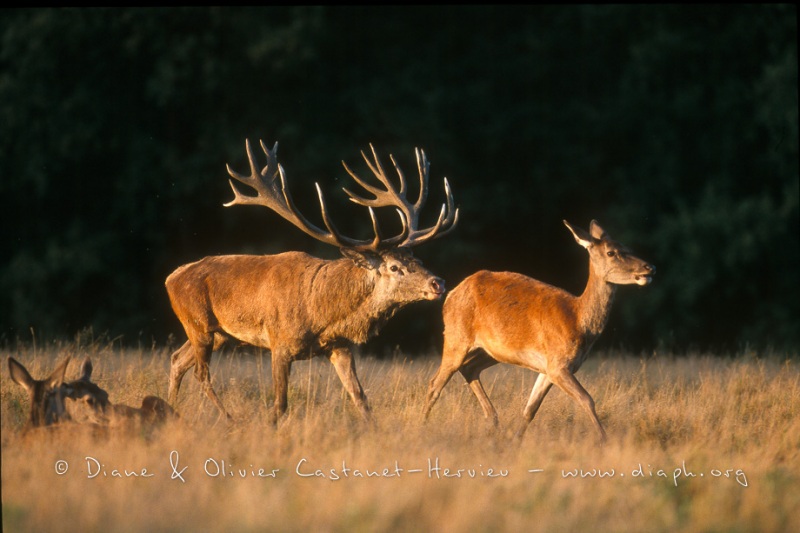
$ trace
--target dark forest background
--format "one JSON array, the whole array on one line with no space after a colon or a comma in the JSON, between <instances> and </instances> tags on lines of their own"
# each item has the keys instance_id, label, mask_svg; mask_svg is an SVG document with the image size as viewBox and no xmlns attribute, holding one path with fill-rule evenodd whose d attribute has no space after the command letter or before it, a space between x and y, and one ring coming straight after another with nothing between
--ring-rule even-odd
<instances>
[{"instance_id":1,"label":"dark forest background","mask_svg":"<svg viewBox=\"0 0 800 533\"><path fill-rule=\"evenodd\" d=\"M328 258L339 255L264 208L221 206L232 198L224 164L246 172L245 139L280 142L279 155L300 210L319 222L312 183L320 180L341 230L364 238L371 233L365 209L346 203L340 186L353 186L340 161L367 173L359 152L373 142L386 163L393 153L408 175L414 176L413 147L423 147L431 162L430 224L443 200L442 177L448 177L461 212L460 226L449 236L418 247L414 253L452 287L477 269L515 270L580 293L587 277L587 253L576 245L561 219L586 228L592 218L659 269L652 286L620 288L603 345L638 350L741 350L744 346L796 350L800 344L799 279L797 10L792 4L709 6L572 5L531 7L50 9L3 9L0 13L0 217L0 342L106 335L130 343L183 342L184 334L170 307L162 282L175 267L211 254L305 251ZM371 346L376 350L439 349L441 302L413 304L398 315Z\"/></svg>"}]
</instances>

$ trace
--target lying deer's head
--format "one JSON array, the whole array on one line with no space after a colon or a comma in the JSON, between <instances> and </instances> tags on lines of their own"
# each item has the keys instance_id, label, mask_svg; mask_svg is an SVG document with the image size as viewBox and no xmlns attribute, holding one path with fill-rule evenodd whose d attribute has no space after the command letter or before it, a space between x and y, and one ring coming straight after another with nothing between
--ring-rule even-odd
<instances>
[{"instance_id":1,"label":"lying deer's head","mask_svg":"<svg viewBox=\"0 0 800 533\"><path fill-rule=\"evenodd\" d=\"M33 427L40 427L71 419L65 407L65 399L67 395L67 391L63 384L66 370L71 357L67 356L48 377L42 380L37 380L33 378L25 367L12 357L8 358L9 369L12 380L21 386L28 392L30 404L30 411L28 424Z\"/></svg>"},{"instance_id":2,"label":"lying deer's head","mask_svg":"<svg viewBox=\"0 0 800 533\"><path fill-rule=\"evenodd\" d=\"M81 367L81 375L78 379L65 383L66 394L68 398L88 407L92 416L96 421L100 421L105 418L106 412L110 405L109 396L107 392L91 381L93 366L91 360L87 357L84 361Z\"/></svg>"}]
</instances>

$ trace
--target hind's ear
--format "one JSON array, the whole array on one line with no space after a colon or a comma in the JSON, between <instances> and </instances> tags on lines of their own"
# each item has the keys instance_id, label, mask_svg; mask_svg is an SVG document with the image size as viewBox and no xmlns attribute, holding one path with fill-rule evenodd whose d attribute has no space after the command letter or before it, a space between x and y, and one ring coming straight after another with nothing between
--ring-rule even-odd
<instances>
[{"instance_id":1,"label":"hind's ear","mask_svg":"<svg viewBox=\"0 0 800 533\"><path fill-rule=\"evenodd\" d=\"M57 387L61 385L64 381L67 367L70 361L70 356L67 356L64 360L48 377L46 381L51 388Z\"/></svg>"},{"instance_id":2,"label":"hind's ear","mask_svg":"<svg viewBox=\"0 0 800 533\"><path fill-rule=\"evenodd\" d=\"M8 362L9 370L12 380L27 390L30 390L33 386L35 381L24 366L12 357L8 357Z\"/></svg>"},{"instance_id":3,"label":"hind's ear","mask_svg":"<svg viewBox=\"0 0 800 533\"><path fill-rule=\"evenodd\" d=\"M593 243L592 236L583 230L579 228L571 226L565 219L563 222L573 235L577 243L583 247L588 249Z\"/></svg>"},{"instance_id":4,"label":"hind's ear","mask_svg":"<svg viewBox=\"0 0 800 533\"><path fill-rule=\"evenodd\" d=\"M365 269L370 270L378 269L382 261L381 257L376 253L369 251L362 251L351 248L342 247L340 250L341 254L352 261L358 266Z\"/></svg>"},{"instance_id":5,"label":"hind's ear","mask_svg":"<svg viewBox=\"0 0 800 533\"><path fill-rule=\"evenodd\" d=\"M93 365L90 358L88 356L84 361L81 367L81 375L79 379L85 381L90 381L93 370Z\"/></svg>"},{"instance_id":6,"label":"hind's ear","mask_svg":"<svg viewBox=\"0 0 800 533\"><path fill-rule=\"evenodd\" d=\"M592 220L590 226L590 233L593 238L598 240L602 240L607 237L605 230L598 224L596 220Z\"/></svg>"}]
</instances>

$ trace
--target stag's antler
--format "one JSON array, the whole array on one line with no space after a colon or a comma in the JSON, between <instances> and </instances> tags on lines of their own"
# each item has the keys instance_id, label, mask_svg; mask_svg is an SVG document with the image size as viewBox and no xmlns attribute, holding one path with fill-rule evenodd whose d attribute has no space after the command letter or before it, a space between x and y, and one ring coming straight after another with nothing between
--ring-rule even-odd
<instances>
[{"instance_id":1,"label":"stag's antler","mask_svg":"<svg viewBox=\"0 0 800 533\"><path fill-rule=\"evenodd\" d=\"M368 208L375 237L371 240L360 240L346 237L338 231L330 218L320 186L316 182L322 217L327 231L316 226L307 220L297 209L286 186L286 178L283 168L277 161L277 141L270 151L261 140L261 146L267 157L267 165L259 172L256 165L249 140L246 140L246 148L251 172L250 176L239 175L227 165L227 169L231 177L255 190L256 196L242 195L231 179L230 183L236 197L225 205L261 205L271 209L309 235L320 241L337 246L376 251L381 248L413 246L447 233L455 227L458 219L458 209L454 207L452 193L446 178L444 182L447 201L442 207L437 223L431 228L421 230L417 229L419 214L427 196L429 164L422 150L416 149L417 160L420 177L420 196L413 205L406 198L406 180L394 159L390 156L400 179L400 191L394 188L384 172L374 148L370 145L374 159L373 164L362 151L362 155L370 169L386 188L382 189L364 182L343 163L346 170L374 199L363 198L345 189L351 201ZM395 207L401 219L402 230L399 235L386 239L381 238L374 207Z\"/></svg>"},{"instance_id":2,"label":"stag's antler","mask_svg":"<svg viewBox=\"0 0 800 533\"><path fill-rule=\"evenodd\" d=\"M446 204L443 204L436 225L426 229L417 229L420 211L426 200L428 191L429 163L422 149L415 149L420 182L420 193L416 202L412 205L406 198L407 183L404 175L392 155L390 157L400 180L400 187L399 191L392 186L380 162L374 147L370 144L374 162L372 162L362 150L362 155L370 170L386 188L385 190L371 185L361 179L343 162L344 168L357 183L376 198L372 199L363 198L345 188L344 190L353 202L370 208L392 206L397 208L403 228L401 234L382 241L385 246L413 246L446 234L454 228L458 219L458 209L454 207L453 197L448 181L444 178L444 186L446 194Z\"/></svg>"}]
</instances>

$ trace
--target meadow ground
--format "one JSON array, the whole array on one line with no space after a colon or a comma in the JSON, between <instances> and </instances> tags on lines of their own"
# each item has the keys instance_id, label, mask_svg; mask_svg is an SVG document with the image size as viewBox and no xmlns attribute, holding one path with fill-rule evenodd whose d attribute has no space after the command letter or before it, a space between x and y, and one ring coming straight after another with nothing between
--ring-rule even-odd
<instances>
[{"instance_id":1,"label":"meadow ground","mask_svg":"<svg viewBox=\"0 0 800 533\"><path fill-rule=\"evenodd\" d=\"M13 355L40 379L64 356L73 355L67 378L76 378L83 357L92 356L95 380L108 391L113 402L137 405L145 394L166 395L170 352L163 348L134 349L97 345L55 345L2 350L2 515L4 531L420 531L800 531L800 371L796 354L743 354L735 357L595 354L577 376L593 396L610 440L599 447L588 416L554 387L520 443L511 438L535 378L532 372L500 365L483 372L483 381L500 415L501 429L493 431L460 375L452 378L426 424L420 419L428 381L438 366L438 357L357 358L358 371L376 417L373 427L361 424L328 361L320 359L294 364L290 383L289 412L275 428L267 422L272 395L268 352L217 354L212 361L212 377L235 421L222 423L190 373L186 377L178 406L182 419L151 435L114 433L98 437L78 428L22 433L29 406L25 392L10 380L6 358Z\"/></svg>"}]
</instances>

